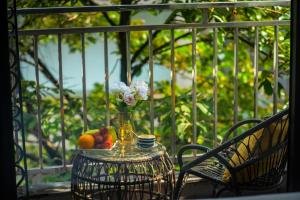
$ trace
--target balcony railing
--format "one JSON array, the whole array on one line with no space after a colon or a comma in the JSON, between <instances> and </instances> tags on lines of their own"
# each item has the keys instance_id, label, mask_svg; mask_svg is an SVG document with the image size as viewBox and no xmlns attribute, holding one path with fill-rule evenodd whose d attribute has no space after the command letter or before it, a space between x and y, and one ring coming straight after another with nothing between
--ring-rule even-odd
<instances>
[{"instance_id":1,"label":"balcony railing","mask_svg":"<svg viewBox=\"0 0 300 200\"><path fill-rule=\"evenodd\" d=\"M196 52L197 36L197 31L201 29L206 29L212 32L213 55L212 59L213 79L213 143L217 146L218 106L218 32L221 29L228 29L233 30L233 49L234 53L233 62L233 70L234 74L233 85L234 94L232 110L234 110L233 122L237 123L239 109L238 98L239 94L238 85L239 67L238 69L239 39L240 30L244 28L254 28L253 62L254 80L253 91L254 95L253 100L253 117L258 117L259 84L258 80L260 45L260 29L267 26L274 26L273 65L273 112L276 113L278 109L278 73L279 51L278 47L280 27L285 27L290 25L290 20L237 21L221 22L209 21L207 16L210 9L232 9L247 8L258 9L268 7L275 7L279 6L286 7L290 7L290 1L284 0L279 1L256 1L234 2L197 3L181 4L163 4L141 5L126 5L100 6L76 7L34 8L25 8L16 10L19 16L41 14L45 15L65 13L114 12L136 11L149 10L167 10L200 9L202 12L202 23L196 23L160 24L150 25L152 24L89 27L55 28L28 30L18 30L19 37L33 37L33 50L34 58L37 106L36 118L38 126L38 168L28 169L28 175L33 177L43 174L53 174L69 170L71 166L66 159L66 138L65 127L63 70L64 66L62 48L62 39L64 35L71 34L80 34L81 41L82 79L82 102L83 130L87 130L87 110L86 67L86 49L85 44L87 33L103 33L104 59L104 65L106 113L106 125L110 124L110 114L109 82L110 78L109 69L109 60L108 37L110 33L122 32L126 33L127 71L127 79L131 81L131 56L129 51L131 42L130 33L136 31L148 31L148 44L150 96L150 127L151 133L154 133L155 125L154 88L154 77L160 75L154 74L154 68L153 35L154 31L159 30L169 31L170 43L170 67L171 89L170 107L171 113L171 154L175 159L176 149L176 114L175 110L176 104L175 97L176 77L175 54L175 34L176 30L185 30L191 33L191 42L192 100L192 143L197 143L197 90L196 86L197 82L197 68L196 64L197 60ZM43 150L41 120L42 122L41 109L40 81L39 68L39 38L45 35L49 35L57 37L59 86L60 112L61 119L60 124L61 129L62 165L58 166L45 167L43 164Z\"/></svg>"}]
</instances>

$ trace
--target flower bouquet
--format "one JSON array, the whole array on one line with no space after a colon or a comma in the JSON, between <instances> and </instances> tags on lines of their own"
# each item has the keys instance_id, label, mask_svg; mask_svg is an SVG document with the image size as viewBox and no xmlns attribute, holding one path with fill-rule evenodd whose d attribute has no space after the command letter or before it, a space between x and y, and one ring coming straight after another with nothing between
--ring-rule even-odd
<instances>
[{"instance_id":1,"label":"flower bouquet","mask_svg":"<svg viewBox=\"0 0 300 200\"><path fill-rule=\"evenodd\" d=\"M119 106L123 107L132 108L133 107L142 100L147 100L148 98L148 90L149 92L148 85L144 82L146 81L137 81L135 82L134 82L129 86L122 82L115 83L112 89L112 93L116 96L117 103L118 102L121 104Z\"/></svg>"},{"instance_id":2,"label":"flower bouquet","mask_svg":"<svg viewBox=\"0 0 300 200\"><path fill-rule=\"evenodd\" d=\"M134 123L132 123L132 111L143 101L147 100L148 98L148 94L149 90L148 86L145 81L137 81L135 82L134 82L130 85L129 86L122 82L115 83L112 88L111 92L115 98L117 106L119 113L119 120L118 137L121 143L126 144L130 144L134 143L134 137L135 131L134 126L133 128Z\"/></svg>"}]
</instances>

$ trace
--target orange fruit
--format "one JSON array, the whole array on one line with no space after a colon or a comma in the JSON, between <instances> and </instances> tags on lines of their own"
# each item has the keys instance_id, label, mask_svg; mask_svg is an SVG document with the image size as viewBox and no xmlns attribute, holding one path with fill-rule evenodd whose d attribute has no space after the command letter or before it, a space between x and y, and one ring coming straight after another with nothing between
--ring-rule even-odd
<instances>
[{"instance_id":1,"label":"orange fruit","mask_svg":"<svg viewBox=\"0 0 300 200\"><path fill-rule=\"evenodd\" d=\"M78 143L81 149L90 149L94 147L95 140L93 136L89 134L83 134L85 135L81 135L79 138Z\"/></svg>"}]
</instances>

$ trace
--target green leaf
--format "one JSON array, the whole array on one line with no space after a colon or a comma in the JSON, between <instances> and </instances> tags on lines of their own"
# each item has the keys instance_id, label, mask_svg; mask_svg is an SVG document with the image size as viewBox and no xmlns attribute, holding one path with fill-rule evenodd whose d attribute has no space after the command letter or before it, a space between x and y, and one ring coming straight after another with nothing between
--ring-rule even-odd
<instances>
[{"instance_id":1,"label":"green leaf","mask_svg":"<svg viewBox=\"0 0 300 200\"><path fill-rule=\"evenodd\" d=\"M208 114L208 109L206 105L201 103L198 103L196 104L197 106L203 114Z\"/></svg>"},{"instance_id":2,"label":"green leaf","mask_svg":"<svg viewBox=\"0 0 300 200\"><path fill-rule=\"evenodd\" d=\"M177 126L178 130L178 132L184 133L187 128L192 124L188 123L183 123L185 122L181 123Z\"/></svg>"},{"instance_id":3,"label":"green leaf","mask_svg":"<svg viewBox=\"0 0 300 200\"><path fill-rule=\"evenodd\" d=\"M259 88L263 87L266 94L268 95L272 95L273 93L272 83L267 79L264 80L264 81L260 83Z\"/></svg>"},{"instance_id":4,"label":"green leaf","mask_svg":"<svg viewBox=\"0 0 300 200\"><path fill-rule=\"evenodd\" d=\"M197 143L201 145L202 144L204 143L205 138L201 135L199 135L197 139Z\"/></svg>"},{"instance_id":5,"label":"green leaf","mask_svg":"<svg viewBox=\"0 0 300 200\"><path fill-rule=\"evenodd\" d=\"M188 106L184 105L181 105L181 111L189 113L191 112L191 110Z\"/></svg>"}]
</instances>

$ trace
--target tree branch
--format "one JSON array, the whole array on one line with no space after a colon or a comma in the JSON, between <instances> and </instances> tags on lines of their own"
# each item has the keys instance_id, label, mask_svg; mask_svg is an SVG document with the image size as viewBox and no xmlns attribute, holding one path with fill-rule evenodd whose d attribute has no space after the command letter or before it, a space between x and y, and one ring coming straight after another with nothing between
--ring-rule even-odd
<instances>
[{"instance_id":1,"label":"tree branch","mask_svg":"<svg viewBox=\"0 0 300 200\"><path fill-rule=\"evenodd\" d=\"M134 63L138 57L147 46L149 42L149 38L145 41L146 42L142 44L138 50L137 49L131 59L131 63ZM173 20L176 15L177 11L173 11L165 21L164 24L167 24ZM156 30L152 35L152 39L156 38L156 36L163 30Z\"/></svg>"},{"instance_id":2,"label":"tree branch","mask_svg":"<svg viewBox=\"0 0 300 200\"><path fill-rule=\"evenodd\" d=\"M117 24L108 16L107 12L102 12L103 15L108 22L111 26L116 26ZM93 0L88 0L87 3L88 1L88 5L96 6L100 4L95 3Z\"/></svg>"},{"instance_id":3,"label":"tree branch","mask_svg":"<svg viewBox=\"0 0 300 200\"><path fill-rule=\"evenodd\" d=\"M139 64L135 65L132 69L132 77L137 74L138 71L142 68L144 64L146 64L149 58L149 56L146 56ZM160 46L153 50L153 55L157 54L159 52L166 47L170 45L170 42L168 42ZM174 42L178 41L178 40L187 36L192 33L188 32L186 33L181 35L174 39Z\"/></svg>"},{"instance_id":4,"label":"tree branch","mask_svg":"<svg viewBox=\"0 0 300 200\"><path fill-rule=\"evenodd\" d=\"M45 63L40 60L42 59L38 58L38 61L39 71L41 71L45 76L56 88L60 88L59 82L58 81L54 76L49 70ZM31 66L35 67L35 63L33 63L24 58L21 58L21 60L27 63L33 65ZM70 95L65 93L63 94L67 101L71 102L71 97L69 96ZM30 50L29 49L28 53L33 60L34 58L34 52Z\"/></svg>"},{"instance_id":5,"label":"tree branch","mask_svg":"<svg viewBox=\"0 0 300 200\"><path fill-rule=\"evenodd\" d=\"M250 46L251 47L253 48L254 47L254 43L253 43L248 40L246 39L248 38L245 38L241 36L240 35L239 39ZM260 52L260 53L268 57L270 55L266 53L267 52L261 51Z\"/></svg>"},{"instance_id":6,"label":"tree branch","mask_svg":"<svg viewBox=\"0 0 300 200\"><path fill-rule=\"evenodd\" d=\"M47 139L43 133L44 132L41 132L41 136L42 144L50 158L55 159L54 163L59 165L62 164L61 157L61 156L58 151L55 150L55 145L49 141ZM38 140L39 138L39 134L38 129L39 131L37 124L36 124L33 130L29 132L32 133ZM31 106L32 105L27 103L29 102L25 102L25 104L28 110L28 113L34 113L33 107ZM45 162L45 159L44 160Z\"/></svg>"},{"instance_id":7,"label":"tree branch","mask_svg":"<svg viewBox=\"0 0 300 200\"><path fill-rule=\"evenodd\" d=\"M109 23L110 25L114 26L118 25L108 16L107 12L102 12L102 13L105 18Z\"/></svg>"},{"instance_id":8,"label":"tree branch","mask_svg":"<svg viewBox=\"0 0 300 200\"><path fill-rule=\"evenodd\" d=\"M126 32L119 32L117 37L118 45L119 52L121 56L121 60L120 58L121 63L120 80L123 82L128 83L127 70L127 62L128 64L127 55L127 51L126 47L127 45L127 41ZM126 25L130 25L131 17L131 11L123 11L125 12L121 12L119 16L119 25L121 26ZM121 0L121 5L124 5L131 4L131 0Z\"/></svg>"}]
</instances>

